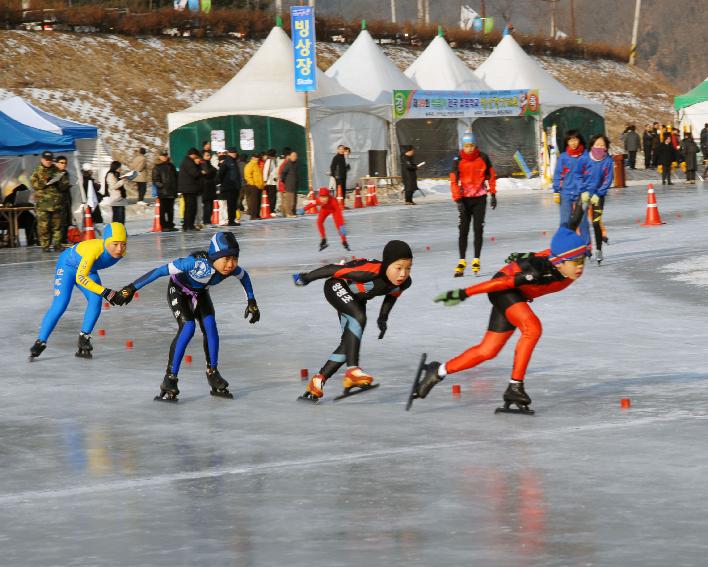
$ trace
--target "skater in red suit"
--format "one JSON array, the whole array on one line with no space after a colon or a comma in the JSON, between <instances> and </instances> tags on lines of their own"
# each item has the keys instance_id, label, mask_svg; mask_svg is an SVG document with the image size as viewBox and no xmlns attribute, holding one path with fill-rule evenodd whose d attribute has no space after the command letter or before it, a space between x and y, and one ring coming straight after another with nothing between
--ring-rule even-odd
<instances>
[{"instance_id":1,"label":"skater in red suit","mask_svg":"<svg viewBox=\"0 0 708 567\"><path fill-rule=\"evenodd\" d=\"M456 305L473 295L486 293L493 306L487 332L481 342L442 364L434 361L424 365L425 374L420 380L416 393L418 398L425 398L433 386L447 375L469 369L497 356L517 328L522 332L516 346L510 384L504 394L505 409L514 403L520 411L532 413L528 408L531 401L523 386L527 368L535 347L542 334L541 322L529 306L529 302L538 297L564 290L582 275L588 246L582 238L569 228L560 227L552 239L550 249L535 253L513 254L507 260L508 264L487 281L467 288L452 290L438 295L434 300L448 306Z\"/></svg>"},{"instance_id":2,"label":"skater in red suit","mask_svg":"<svg viewBox=\"0 0 708 567\"><path fill-rule=\"evenodd\" d=\"M354 260L343 265L327 265L310 272L293 274L295 285L304 286L315 280L327 278L324 285L325 298L337 310L342 332L340 343L317 374L309 382L301 399L317 401L323 396L324 383L346 362L347 368L343 383L346 395L351 388L368 389L372 387L373 377L359 368L359 354L362 336L366 323L366 302L378 296L384 296L377 322L380 333L378 338L382 339L386 333L388 317L399 295L411 285L412 251L406 242L394 240L387 243L383 252L382 261L362 259Z\"/></svg>"},{"instance_id":3,"label":"skater in red suit","mask_svg":"<svg viewBox=\"0 0 708 567\"><path fill-rule=\"evenodd\" d=\"M321 187L319 190L318 196L315 200L304 207L306 211L319 206L319 213L317 219L317 227L321 237L320 247L320 251L324 250L328 245L324 226L324 222L327 217L331 215L336 228L339 233L343 246L346 250L350 250L346 237L346 228L341 208L336 199L332 198L327 188Z\"/></svg>"}]
</instances>

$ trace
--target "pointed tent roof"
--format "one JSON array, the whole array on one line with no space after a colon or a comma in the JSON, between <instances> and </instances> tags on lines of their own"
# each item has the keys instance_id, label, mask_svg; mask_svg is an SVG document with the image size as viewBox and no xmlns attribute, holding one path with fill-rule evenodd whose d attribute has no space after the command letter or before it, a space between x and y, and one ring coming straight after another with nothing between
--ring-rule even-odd
<instances>
[{"instance_id":1,"label":"pointed tent roof","mask_svg":"<svg viewBox=\"0 0 708 567\"><path fill-rule=\"evenodd\" d=\"M421 89L428 90L456 90L483 91L492 89L483 80L476 76L468 66L456 55L442 36L438 34L421 54L408 68L404 73L407 77L416 82Z\"/></svg>"},{"instance_id":2,"label":"pointed tent roof","mask_svg":"<svg viewBox=\"0 0 708 567\"><path fill-rule=\"evenodd\" d=\"M284 119L302 126L306 123L305 94L294 90L294 71L292 61L292 42L282 28L276 26L271 31L259 49L236 75L218 91L206 99L183 111L168 114L168 130L171 132L184 125L204 119L232 115L257 115ZM315 109L318 115L341 110L371 108L370 104L346 90L317 69L318 90L309 94L310 108Z\"/></svg>"},{"instance_id":3,"label":"pointed tent roof","mask_svg":"<svg viewBox=\"0 0 708 567\"><path fill-rule=\"evenodd\" d=\"M98 131L96 127L64 119L47 112L43 111L19 97L14 96L0 101L0 111L17 121L28 126L60 135L67 135L77 139L94 139L98 137Z\"/></svg>"},{"instance_id":4,"label":"pointed tent roof","mask_svg":"<svg viewBox=\"0 0 708 567\"><path fill-rule=\"evenodd\" d=\"M484 80L491 88L499 90L527 89L538 89L542 112L544 116L560 108L575 106L589 109L604 117L604 108L602 104L591 100L571 91L558 81L523 50L511 35L507 35L501 40L492 53L475 71L475 75Z\"/></svg>"},{"instance_id":5,"label":"pointed tent roof","mask_svg":"<svg viewBox=\"0 0 708 567\"><path fill-rule=\"evenodd\" d=\"M393 89L412 90L417 88L416 84L402 73L396 66L380 49L375 43L368 31L362 30L356 39L340 58L327 70L326 75L334 79L341 85L355 94L377 104L392 106L392 93Z\"/></svg>"},{"instance_id":6,"label":"pointed tent roof","mask_svg":"<svg viewBox=\"0 0 708 567\"><path fill-rule=\"evenodd\" d=\"M688 92L674 98L674 107L676 111L680 110L683 108L697 104L701 102L708 101L708 78Z\"/></svg>"}]
</instances>

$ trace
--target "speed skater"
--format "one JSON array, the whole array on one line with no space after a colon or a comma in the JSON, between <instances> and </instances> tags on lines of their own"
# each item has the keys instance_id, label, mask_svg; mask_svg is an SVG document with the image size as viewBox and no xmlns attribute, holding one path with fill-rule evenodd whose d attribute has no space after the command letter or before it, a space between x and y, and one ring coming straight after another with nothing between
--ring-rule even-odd
<instances>
[{"instance_id":1,"label":"speed skater","mask_svg":"<svg viewBox=\"0 0 708 567\"><path fill-rule=\"evenodd\" d=\"M323 395L324 383L346 362L347 368L343 383L346 395L351 388L370 389L374 378L359 367L359 356L362 336L366 323L366 302L378 296L385 296L378 317L379 339L383 339L387 329L388 317L397 299L411 284L412 251L407 243L399 240L392 240L385 245L381 262L377 260L357 259L342 265L327 265L310 272L293 274L295 285L304 286L318 279L328 278L324 284L325 299L337 310L342 332L341 341L317 374L309 382L302 398L317 402Z\"/></svg>"},{"instance_id":2,"label":"speed skater","mask_svg":"<svg viewBox=\"0 0 708 567\"><path fill-rule=\"evenodd\" d=\"M98 274L98 270L111 267L124 257L127 250L127 233L123 224L114 221L105 227L102 239L92 239L78 243L61 253L57 261L54 279L54 297L51 305L43 319L38 337L30 350L30 361L38 357L45 350L47 341L70 302L72 293L75 286L79 288L87 299L87 305L78 340L77 357L92 358L91 333L100 315L102 299L115 306L123 305L126 301L126 297L111 289L104 287Z\"/></svg>"},{"instance_id":3,"label":"speed skater","mask_svg":"<svg viewBox=\"0 0 708 567\"><path fill-rule=\"evenodd\" d=\"M220 283L230 276L239 280L247 295L247 305L244 315L253 324L261 318L248 273L238 265L239 255L239 244L231 232L218 232L211 239L208 251L199 251L151 270L120 291L130 300L136 291L161 277L170 276L167 292L168 304L178 324L178 331L171 344L166 373L156 400L176 401L179 393L177 377L185 351L195 332L195 319L199 323L203 336L203 344L206 360L206 374L212 395L231 398L227 382L218 372L219 337L215 317L215 312L208 288Z\"/></svg>"},{"instance_id":4,"label":"speed skater","mask_svg":"<svg viewBox=\"0 0 708 567\"><path fill-rule=\"evenodd\" d=\"M350 250L346 237L346 229L341 207L336 199L332 198L327 188L321 187L319 190L318 197L312 202L305 206L306 211L318 206L320 207L317 219L317 227L321 237L320 246L320 252L328 246L324 224L325 219L331 214L336 228L339 233L343 246L346 250Z\"/></svg>"},{"instance_id":5,"label":"speed skater","mask_svg":"<svg viewBox=\"0 0 708 567\"><path fill-rule=\"evenodd\" d=\"M487 281L467 288L453 290L439 294L434 300L448 306L454 306L471 296L486 293L492 305L492 309L487 332L480 343L444 363L431 362L423 366L424 376L420 379L415 393L417 398L425 398L436 383L444 379L446 375L469 369L497 356L517 328L521 330L521 336L516 346L510 383L503 396L506 411L512 403L523 413L533 413L528 408L532 401L524 389L524 377L534 349L542 334L541 323L528 304L534 298L564 290L582 275L587 251L587 246L583 238L568 228L560 227L552 239L550 249L535 253L513 254L507 259L508 264Z\"/></svg>"}]
</instances>

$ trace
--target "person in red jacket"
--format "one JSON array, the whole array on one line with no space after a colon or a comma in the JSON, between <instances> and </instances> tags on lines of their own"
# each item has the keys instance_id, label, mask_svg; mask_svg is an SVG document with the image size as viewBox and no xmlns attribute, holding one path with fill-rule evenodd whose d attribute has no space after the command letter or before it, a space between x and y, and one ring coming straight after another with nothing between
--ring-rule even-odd
<instances>
[{"instance_id":1,"label":"person in red jacket","mask_svg":"<svg viewBox=\"0 0 708 567\"><path fill-rule=\"evenodd\" d=\"M487 193L491 194L490 206L493 210L497 207L496 190L496 174L488 156L477 148L475 135L471 132L465 132L462 137L463 148L455 159L450 176L452 198L457 204L460 218L459 227L459 247L460 259L454 273L454 277L463 277L466 266L466 255L470 223L473 222L474 238L474 258L472 262L472 271L476 273L480 271L480 259L483 240L483 231L487 202Z\"/></svg>"},{"instance_id":2,"label":"person in red jacket","mask_svg":"<svg viewBox=\"0 0 708 567\"><path fill-rule=\"evenodd\" d=\"M508 264L487 281L467 288L452 290L438 295L434 300L448 306L456 305L472 295L486 293L493 306L487 332L481 342L442 364L433 361L423 366L425 373L416 390L417 397L425 398L434 385L447 375L469 369L497 356L517 328L521 330L521 336L516 346L510 383L503 396L506 411L514 403L520 412L533 413L528 407L531 401L524 388L524 380L528 364L542 332L541 323L528 304L535 298L564 290L582 275L588 246L583 239L569 228L560 227L552 239L550 249L522 254L512 254L507 260Z\"/></svg>"},{"instance_id":3,"label":"person in red jacket","mask_svg":"<svg viewBox=\"0 0 708 567\"><path fill-rule=\"evenodd\" d=\"M413 258L410 246L405 241L393 240L387 243L383 251L382 260L357 259L342 265L331 264L312 271L293 275L295 285L304 286L318 279L326 279L324 286L325 299L335 308L339 317L342 333L340 343L318 372L309 382L304 393L299 399L316 402L323 397L324 383L346 363L347 368L343 383L345 391L343 395L349 395L350 388L358 388L354 393L375 387L373 377L359 368L359 355L362 337L367 321L366 310L367 302L375 297L384 296L377 320L380 333L378 338L382 340L387 330L388 317L398 298L412 283L410 276Z\"/></svg>"},{"instance_id":4,"label":"person in red jacket","mask_svg":"<svg viewBox=\"0 0 708 567\"><path fill-rule=\"evenodd\" d=\"M324 225L325 220L331 213L333 221L341 239L343 247L347 250L350 250L346 236L346 228L341 208L337 200L332 198L327 188L321 187L319 190L318 197L313 201L304 207L305 211L319 207L319 213L317 219L317 227L321 237L319 250L321 251L328 247Z\"/></svg>"}]
</instances>

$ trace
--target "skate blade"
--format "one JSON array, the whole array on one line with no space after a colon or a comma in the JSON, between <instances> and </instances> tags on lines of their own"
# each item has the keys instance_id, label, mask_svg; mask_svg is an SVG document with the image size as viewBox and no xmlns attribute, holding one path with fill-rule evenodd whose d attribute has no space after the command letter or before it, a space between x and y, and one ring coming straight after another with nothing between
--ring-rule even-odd
<instances>
[{"instance_id":1,"label":"skate blade","mask_svg":"<svg viewBox=\"0 0 708 567\"><path fill-rule=\"evenodd\" d=\"M500 407L495 409L495 414L504 413L515 414L534 415L535 411L531 409L526 406L525 408L519 407L514 408L508 407Z\"/></svg>"},{"instance_id":2,"label":"skate blade","mask_svg":"<svg viewBox=\"0 0 708 567\"><path fill-rule=\"evenodd\" d=\"M427 353L423 353L421 358L417 372L408 398L405 410L409 411L412 405L414 399L418 399L417 390L418 384L424 368L427 356Z\"/></svg>"},{"instance_id":3,"label":"skate blade","mask_svg":"<svg viewBox=\"0 0 708 567\"><path fill-rule=\"evenodd\" d=\"M370 390L378 388L380 384L376 383L377 384L373 384L365 386L353 386L349 389L345 389L343 393L333 399L336 401L359 394Z\"/></svg>"},{"instance_id":4,"label":"skate blade","mask_svg":"<svg viewBox=\"0 0 708 567\"><path fill-rule=\"evenodd\" d=\"M213 391L210 391L211 396L218 397L226 399L234 399L234 395L232 393L228 392L222 392L211 390Z\"/></svg>"},{"instance_id":5,"label":"skate blade","mask_svg":"<svg viewBox=\"0 0 708 567\"><path fill-rule=\"evenodd\" d=\"M319 404L321 399L310 395L309 393L305 393L297 398L297 400L303 402L307 402L313 405Z\"/></svg>"},{"instance_id":6,"label":"skate blade","mask_svg":"<svg viewBox=\"0 0 708 567\"><path fill-rule=\"evenodd\" d=\"M464 277L464 273L461 273L455 272L454 275L455 278L462 277Z\"/></svg>"},{"instance_id":7,"label":"skate blade","mask_svg":"<svg viewBox=\"0 0 708 567\"><path fill-rule=\"evenodd\" d=\"M166 397L160 396L162 395L158 395L154 397L154 401L158 401L170 403L176 403L178 402L178 398L174 397L175 398Z\"/></svg>"},{"instance_id":8,"label":"skate blade","mask_svg":"<svg viewBox=\"0 0 708 567\"><path fill-rule=\"evenodd\" d=\"M75 352L75 357L80 358L88 359L92 359L92 354L88 353L89 354L81 354L77 352L76 354Z\"/></svg>"}]
</instances>

